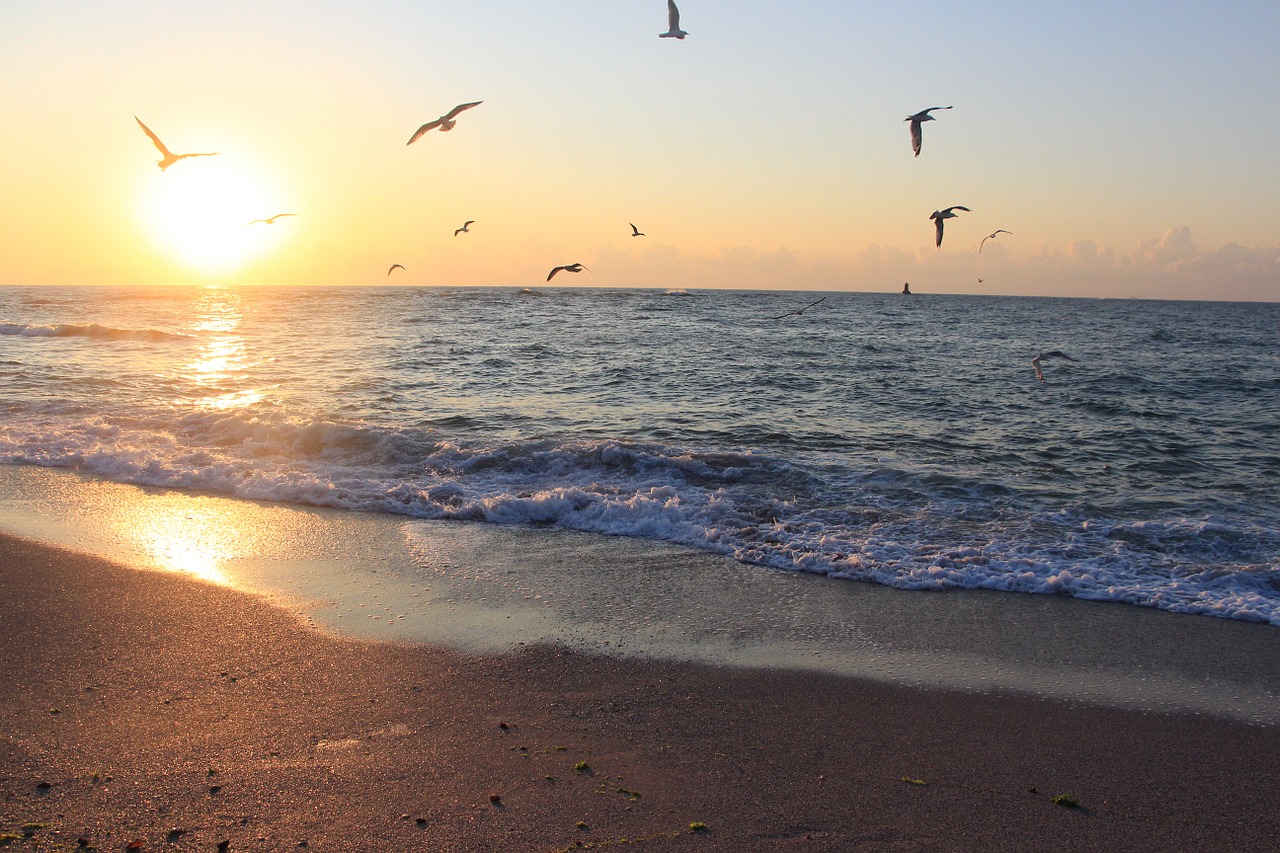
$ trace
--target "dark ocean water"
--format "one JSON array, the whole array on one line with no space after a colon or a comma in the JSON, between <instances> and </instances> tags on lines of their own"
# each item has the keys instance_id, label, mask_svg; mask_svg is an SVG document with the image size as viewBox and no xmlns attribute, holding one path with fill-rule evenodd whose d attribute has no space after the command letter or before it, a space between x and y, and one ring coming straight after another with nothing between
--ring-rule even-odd
<instances>
[{"instance_id":1,"label":"dark ocean water","mask_svg":"<svg viewBox=\"0 0 1280 853\"><path fill-rule=\"evenodd\" d=\"M790 292L548 289L0 287L0 464L64 467L109 480L369 512L566 528L677 542L764 566L913 588L963 587L1062 594L1280 624L1280 304L1261 304L834 293L801 314L774 319L822 296ZM1054 349L1075 360L1046 359L1038 382L1029 359Z\"/></svg>"}]
</instances>

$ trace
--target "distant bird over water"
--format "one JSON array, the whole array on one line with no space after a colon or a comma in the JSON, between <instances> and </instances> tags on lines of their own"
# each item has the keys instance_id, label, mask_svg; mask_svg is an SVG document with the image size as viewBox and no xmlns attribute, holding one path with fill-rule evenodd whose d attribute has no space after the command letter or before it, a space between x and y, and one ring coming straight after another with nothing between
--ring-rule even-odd
<instances>
[{"instance_id":1,"label":"distant bird over water","mask_svg":"<svg viewBox=\"0 0 1280 853\"><path fill-rule=\"evenodd\" d=\"M632 228L632 232L631 236L635 237L640 236L645 236L644 232L640 232L634 223L629 223L630 227Z\"/></svg>"},{"instance_id":2,"label":"distant bird over water","mask_svg":"<svg viewBox=\"0 0 1280 853\"><path fill-rule=\"evenodd\" d=\"M981 252L983 246L987 240L993 239L1000 233L1007 233L1011 234L1013 232L1009 232L1003 229L999 229L985 237L981 240L979 251Z\"/></svg>"},{"instance_id":3,"label":"distant bird over water","mask_svg":"<svg viewBox=\"0 0 1280 853\"><path fill-rule=\"evenodd\" d=\"M1042 359L1046 359L1057 358L1074 362L1074 358L1060 351L1054 351L1042 352L1036 356L1031 360L1035 372L1036 378L1043 383L1044 379L1040 363Z\"/></svg>"},{"instance_id":4,"label":"distant bird over water","mask_svg":"<svg viewBox=\"0 0 1280 853\"><path fill-rule=\"evenodd\" d=\"M907 117L904 121L910 121L910 132L912 147L916 158L920 154L922 143L922 133L921 126L922 122L937 120L930 114L933 110L952 109L952 106L939 106L926 109Z\"/></svg>"},{"instance_id":5,"label":"distant bird over water","mask_svg":"<svg viewBox=\"0 0 1280 853\"><path fill-rule=\"evenodd\" d=\"M826 300L829 297L825 296L817 300L807 304L797 310L791 311L774 317L766 318L769 320L775 320L794 315L800 315L809 308L817 305Z\"/></svg>"},{"instance_id":6,"label":"distant bird over water","mask_svg":"<svg viewBox=\"0 0 1280 853\"><path fill-rule=\"evenodd\" d=\"M955 218L956 214L951 211L959 210L967 212L972 212L967 207L956 205L931 214L930 219L935 220L936 224L936 239L935 246L940 247L943 238L944 228L944 220L950 218Z\"/></svg>"},{"instance_id":7,"label":"distant bird over water","mask_svg":"<svg viewBox=\"0 0 1280 853\"><path fill-rule=\"evenodd\" d=\"M578 273L584 270L591 271L580 263L574 263L566 265L558 266L552 269L545 280L550 281L558 272L563 271L574 273Z\"/></svg>"},{"instance_id":8,"label":"distant bird over water","mask_svg":"<svg viewBox=\"0 0 1280 853\"><path fill-rule=\"evenodd\" d=\"M456 117L463 111L477 106L484 102L472 102L459 105L455 107L445 115L423 125L414 133L406 144L412 144L430 130L438 128L442 133L453 129L456 124Z\"/></svg>"},{"instance_id":9,"label":"distant bird over water","mask_svg":"<svg viewBox=\"0 0 1280 853\"><path fill-rule=\"evenodd\" d=\"M249 222L249 225L260 223L270 224L274 224L277 219L284 217L294 216L297 214L287 213L280 213L264 219L256 219Z\"/></svg>"},{"instance_id":10,"label":"distant bird over water","mask_svg":"<svg viewBox=\"0 0 1280 853\"><path fill-rule=\"evenodd\" d=\"M668 32L658 34L660 38L673 38L682 40L689 34L680 29L679 23L680 14L674 0L667 0L668 12Z\"/></svg>"},{"instance_id":11,"label":"distant bird over water","mask_svg":"<svg viewBox=\"0 0 1280 853\"><path fill-rule=\"evenodd\" d=\"M462 226L454 231L455 238L459 233L469 233L469 226L475 222L474 220L466 220Z\"/></svg>"},{"instance_id":12,"label":"distant bird over water","mask_svg":"<svg viewBox=\"0 0 1280 853\"><path fill-rule=\"evenodd\" d=\"M150 129L135 115L135 121L149 138L162 155L162 159L156 162L162 171L182 159L193 157L208 156L217 156L219 152L173 154Z\"/></svg>"},{"instance_id":13,"label":"distant bird over water","mask_svg":"<svg viewBox=\"0 0 1280 853\"><path fill-rule=\"evenodd\" d=\"M392 265L388 268L387 275L388 277L393 270L398 268L403 270L406 268L402 265L397 263Z\"/></svg>"}]
</instances>

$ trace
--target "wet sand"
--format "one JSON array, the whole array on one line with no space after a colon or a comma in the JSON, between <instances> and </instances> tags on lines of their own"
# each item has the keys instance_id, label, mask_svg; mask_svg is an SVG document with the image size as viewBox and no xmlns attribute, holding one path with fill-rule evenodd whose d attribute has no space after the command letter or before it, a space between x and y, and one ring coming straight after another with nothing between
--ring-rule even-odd
<instances>
[{"instance_id":1,"label":"wet sand","mask_svg":"<svg viewBox=\"0 0 1280 853\"><path fill-rule=\"evenodd\" d=\"M1279 833L1280 729L1210 716L1146 713L1028 698L896 686L831 674L615 658L542 645L499 655L468 655L431 645L342 639L310 628L258 597L173 574L138 570L25 540L0 535L0 666L7 687L0 711L0 833L29 834L10 849L71 850L79 837L98 850L123 850L134 839L157 850L290 850L556 851L583 847L644 850L1272 850ZM1053 802L1063 794L1079 807Z\"/></svg>"}]
</instances>

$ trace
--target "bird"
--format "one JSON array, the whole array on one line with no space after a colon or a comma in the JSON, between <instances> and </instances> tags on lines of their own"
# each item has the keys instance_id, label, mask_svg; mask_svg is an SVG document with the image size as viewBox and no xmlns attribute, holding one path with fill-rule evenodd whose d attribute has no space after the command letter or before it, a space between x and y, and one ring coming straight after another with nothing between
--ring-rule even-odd
<instances>
[{"instance_id":1,"label":"bird","mask_svg":"<svg viewBox=\"0 0 1280 853\"><path fill-rule=\"evenodd\" d=\"M388 277L394 269L398 268L402 270L406 268L402 265L397 263L398 264L393 264L389 267L387 273Z\"/></svg>"},{"instance_id":2,"label":"bird","mask_svg":"<svg viewBox=\"0 0 1280 853\"><path fill-rule=\"evenodd\" d=\"M591 271L580 263L574 263L566 265L558 266L552 269L545 280L549 281L558 273L563 270L572 273L578 273L584 270Z\"/></svg>"},{"instance_id":3,"label":"bird","mask_svg":"<svg viewBox=\"0 0 1280 853\"><path fill-rule=\"evenodd\" d=\"M821 303L829 297L825 296L811 303L809 303L797 310L788 312L774 317L766 318L769 320L774 320L781 319L788 316L795 315L799 315L809 308Z\"/></svg>"},{"instance_id":4,"label":"bird","mask_svg":"<svg viewBox=\"0 0 1280 853\"><path fill-rule=\"evenodd\" d=\"M249 225L260 223L270 224L274 224L276 220L282 217L293 216L297 214L287 213L280 213L264 219L256 219L249 222Z\"/></svg>"},{"instance_id":5,"label":"bird","mask_svg":"<svg viewBox=\"0 0 1280 853\"><path fill-rule=\"evenodd\" d=\"M1041 359L1059 358L1065 360L1075 362L1074 358L1060 351L1054 350L1040 353L1031 360L1035 373L1037 379L1043 383L1044 379L1040 363Z\"/></svg>"},{"instance_id":6,"label":"bird","mask_svg":"<svg viewBox=\"0 0 1280 853\"><path fill-rule=\"evenodd\" d=\"M443 132L453 129L456 124L456 117L463 111L474 107L484 102L471 102L456 106L445 115L423 125L412 135L406 145L413 143L430 130L436 128Z\"/></svg>"},{"instance_id":7,"label":"bird","mask_svg":"<svg viewBox=\"0 0 1280 853\"><path fill-rule=\"evenodd\" d=\"M979 251L981 252L983 246L987 240L995 238L999 233L1013 233L1007 231L1003 229L998 229L986 237L984 237L980 244L980 248Z\"/></svg>"},{"instance_id":8,"label":"bird","mask_svg":"<svg viewBox=\"0 0 1280 853\"><path fill-rule=\"evenodd\" d=\"M191 157L210 156L217 156L219 152L190 153L178 154L172 153L150 129L135 115L135 120L163 156L157 164L162 171L182 159Z\"/></svg>"},{"instance_id":9,"label":"bird","mask_svg":"<svg viewBox=\"0 0 1280 853\"><path fill-rule=\"evenodd\" d=\"M910 133L913 151L916 157L920 155L922 140L921 122L937 120L930 114L932 110L952 109L952 106L927 108L903 119L910 122Z\"/></svg>"},{"instance_id":10,"label":"bird","mask_svg":"<svg viewBox=\"0 0 1280 853\"><path fill-rule=\"evenodd\" d=\"M943 238L944 224L944 220L948 218L955 218L956 214L951 211L958 210L972 212L967 207L956 205L940 211L935 211L929 218L936 221L936 246L940 247Z\"/></svg>"},{"instance_id":11,"label":"bird","mask_svg":"<svg viewBox=\"0 0 1280 853\"><path fill-rule=\"evenodd\" d=\"M454 231L455 238L459 233L469 233L469 226L475 222L474 220L466 220L462 226Z\"/></svg>"},{"instance_id":12,"label":"bird","mask_svg":"<svg viewBox=\"0 0 1280 853\"><path fill-rule=\"evenodd\" d=\"M645 234L639 231L637 227L633 223L629 223L632 230L631 236L635 237L640 236L645 236Z\"/></svg>"},{"instance_id":13,"label":"bird","mask_svg":"<svg viewBox=\"0 0 1280 853\"><path fill-rule=\"evenodd\" d=\"M669 24L667 32L658 34L660 38L673 38L682 40L689 34L679 28L679 20L680 14L674 0L667 0L668 12L668 20Z\"/></svg>"}]
</instances>

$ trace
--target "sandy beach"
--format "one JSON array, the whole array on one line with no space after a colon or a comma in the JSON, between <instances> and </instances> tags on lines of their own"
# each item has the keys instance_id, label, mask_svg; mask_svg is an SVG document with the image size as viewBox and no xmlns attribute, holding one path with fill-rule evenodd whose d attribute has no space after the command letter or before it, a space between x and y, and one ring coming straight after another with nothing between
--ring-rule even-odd
<instances>
[{"instance_id":1,"label":"sandy beach","mask_svg":"<svg viewBox=\"0 0 1280 853\"><path fill-rule=\"evenodd\" d=\"M0 717L0 831L21 849L161 850L332 850L547 851L602 848L664 850L1271 850L1280 828L1274 805L1279 794L1280 734L1273 728L1202 716L1132 712L1011 696L907 688L830 675L621 659L536 646L508 655L471 656L420 644L344 640L312 629L257 597L172 574L137 569L5 535L0 538L0 586L4 595L0 658L8 688Z\"/></svg>"}]
</instances>

